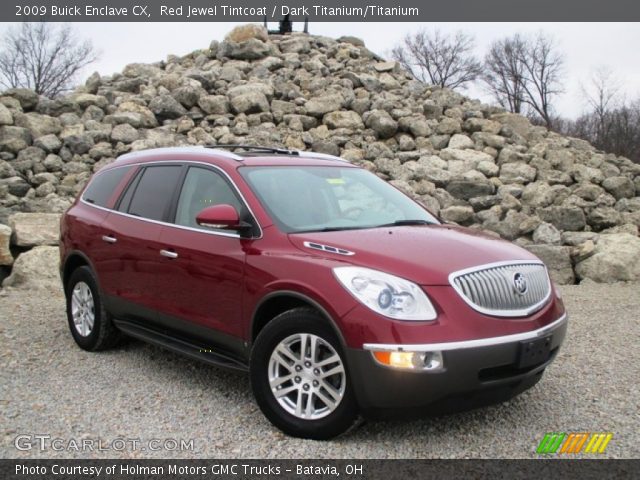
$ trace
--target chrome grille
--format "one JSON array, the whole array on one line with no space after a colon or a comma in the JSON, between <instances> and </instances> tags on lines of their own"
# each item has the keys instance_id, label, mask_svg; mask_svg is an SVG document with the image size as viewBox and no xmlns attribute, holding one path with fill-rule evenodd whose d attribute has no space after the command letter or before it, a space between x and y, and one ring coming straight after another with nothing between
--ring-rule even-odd
<instances>
[{"instance_id":1,"label":"chrome grille","mask_svg":"<svg viewBox=\"0 0 640 480\"><path fill-rule=\"evenodd\" d=\"M551 293L550 281L544 264L536 262L507 262L480 266L454 273L449 276L450 283L467 304L479 312L496 316L511 317L526 316L541 308L545 304Z\"/></svg>"}]
</instances>

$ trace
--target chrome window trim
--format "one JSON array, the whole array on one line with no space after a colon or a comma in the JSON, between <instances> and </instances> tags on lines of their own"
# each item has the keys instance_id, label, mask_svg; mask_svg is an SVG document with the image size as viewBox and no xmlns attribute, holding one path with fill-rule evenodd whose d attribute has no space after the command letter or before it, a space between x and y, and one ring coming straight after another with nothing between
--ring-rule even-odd
<instances>
[{"instance_id":1,"label":"chrome window trim","mask_svg":"<svg viewBox=\"0 0 640 480\"><path fill-rule=\"evenodd\" d=\"M452 286L462 300L473 309L481 313L492 316L503 317L520 317L527 316L541 309L549 300L552 293L551 282L547 267L542 261L536 260L513 260L511 261L502 261L476 266L451 273L448 277L449 284ZM501 310L488 309L477 305L472 302L456 284L454 280L460 276L497 267L516 266L519 265L539 265L543 267L546 273L547 283L547 295L537 303L525 309Z\"/></svg>"},{"instance_id":2,"label":"chrome window trim","mask_svg":"<svg viewBox=\"0 0 640 480\"><path fill-rule=\"evenodd\" d=\"M117 165L111 168L97 172L89 183L85 188L80 196L81 203L102 210L130 218L151 223L207 234L232 238L245 238L236 233L219 232L209 231L205 229L199 229L151 219L133 215L113 209L108 208L96 205L86 201L83 197L86 189L95 179L99 175L106 171L117 168L122 168L138 166L150 166L169 163L176 164L176 163L202 165L212 168L222 173L232 186L254 219L260 232L258 236L247 237L248 240L257 240L263 238L263 230L257 218L246 199L235 183L227 173L221 168L210 163L192 160L164 160L134 163L123 165Z\"/></svg>"},{"instance_id":3,"label":"chrome window trim","mask_svg":"<svg viewBox=\"0 0 640 480\"><path fill-rule=\"evenodd\" d=\"M367 343L362 346L365 350L388 351L435 352L487 347L535 339L550 333L568 321L568 313L564 313L561 317L549 324L538 329L527 332L502 336L471 340L451 342L424 344L375 344Z\"/></svg>"}]
</instances>

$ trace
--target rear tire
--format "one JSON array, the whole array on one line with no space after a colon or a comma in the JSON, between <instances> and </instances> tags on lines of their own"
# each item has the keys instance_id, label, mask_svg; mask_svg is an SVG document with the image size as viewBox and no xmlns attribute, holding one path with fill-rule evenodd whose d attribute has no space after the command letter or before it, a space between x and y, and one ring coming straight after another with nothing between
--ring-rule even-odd
<instances>
[{"instance_id":1,"label":"rear tire","mask_svg":"<svg viewBox=\"0 0 640 480\"><path fill-rule=\"evenodd\" d=\"M290 436L320 440L327 440L344 433L354 424L358 414L358 409L340 342L324 318L317 311L306 308L297 308L281 314L266 325L256 339L250 359L250 375L253 392L259 407L272 424Z\"/></svg>"},{"instance_id":2,"label":"rear tire","mask_svg":"<svg viewBox=\"0 0 640 480\"><path fill-rule=\"evenodd\" d=\"M95 277L89 267L83 266L74 270L70 277L65 290L66 298L66 306L68 322L72 336L79 347L88 351L98 351L110 348L118 344L121 339L122 333L114 326L111 315L104 308Z\"/></svg>"}]
</instances>

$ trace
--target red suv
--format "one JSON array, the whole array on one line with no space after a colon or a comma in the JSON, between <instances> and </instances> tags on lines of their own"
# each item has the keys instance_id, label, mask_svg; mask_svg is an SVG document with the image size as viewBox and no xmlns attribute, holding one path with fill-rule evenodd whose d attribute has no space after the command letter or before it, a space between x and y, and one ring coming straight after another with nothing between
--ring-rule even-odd
<instances>
[{"instance_id":1,"label":"red suv","mask_svg":"<svg viewBox=\"0 0 640 480\"><path fill-rule=\"evenodd\" d=\"M437 414L505 400L535 385L558 352L567 328L566 311L542 261L513 244L464 228L443 224L422 206L370 172L331 155L247 146L240 153L204 147L154 149L127 154L97 173L61 221L61 274L66 294L68 319L72 336L80 347L94 352L115 345L123 333L216 365L249 372L257 403L270 421L289 435L326 440L349 429L360 412L370 415L418 409Z\"/></svg>"}]
</instances>

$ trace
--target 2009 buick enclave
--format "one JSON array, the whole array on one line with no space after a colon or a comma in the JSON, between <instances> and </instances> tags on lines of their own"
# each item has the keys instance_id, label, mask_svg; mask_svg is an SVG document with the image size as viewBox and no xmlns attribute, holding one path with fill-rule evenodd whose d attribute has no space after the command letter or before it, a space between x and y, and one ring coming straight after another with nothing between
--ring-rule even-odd
<instances>
[{"instance_id":1,"label":"2009 buick enclave","mask_svg":"<svg viewBox=\"0 0 640 480\"><path fill-rule=\"evenodd\" d=\"M350 428L359 412L367 414L401 410L450 411L505 400L533 386L557 354L568 326L564 305L541 260L517 246L470 230L441 223L434 215L377 176L340 159L320 154L248 146L242 153L203 147L157 149L126 154L96 174L61 220L61 269L71 333L80 347L94 352L114 345L124 333L220 366L249 371L256 402L270 421L288 434L326 440Z\"/></svg>"}]
</instances>

